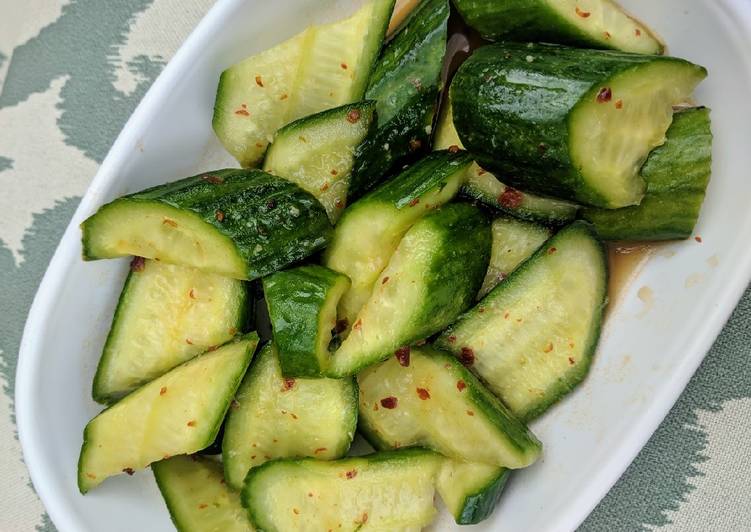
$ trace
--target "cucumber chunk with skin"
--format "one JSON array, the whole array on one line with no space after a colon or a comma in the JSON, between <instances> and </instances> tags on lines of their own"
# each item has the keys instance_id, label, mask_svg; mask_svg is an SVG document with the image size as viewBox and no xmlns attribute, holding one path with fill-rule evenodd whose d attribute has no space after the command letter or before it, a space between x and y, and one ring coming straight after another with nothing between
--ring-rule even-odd
<instances>
[{"instance_id":1,"label":"cucumber chunk with skin","mask_svg":"<svg viewBox=\"0 0 751 532\"><path fill-rule=\"evenodd\" d=\"M541 451L541 445L534 435L455 358L449 354L429 347L411 349L408 356L394 357L357 375L360 394L360 431L376 448L380 450L414 446L424 446L456 460L476 462L513 469L527 467L537 459Z\"/></svg>"},{"instance_id":2,"label":"cucumber chunk with skin","mask_svg":"<svg viewBox=\"0 0 751 532\"><path fill-rule=\"evenodd\" d=\"M191 454L208 446L214 441L232 399L248 366L258 340L257 334L253 333L188 361L138 389L98 415L86 425L78 467L78 489L84 494L111 476L144 468L153 462L179 454Z\"/></svg>"},{"instance_id":3,"label":"cucumber chunk with skin","mask_svg":"<svg viewBox=\"0 0 751 532\"><path fill-rule=\"evenodd\" d=\"M697 222L711 173L712 155L712 136L710 124L710 111L705 108L695 108L675 113L673 122L666 135L666 142L652 152L640 173L647 183L647 192L640 205L613 210L590 208L582 210L581 216L593 224L601 237L607 240L641 240L648 241L689 238Z\"/></svg>"},{"instance_id":4,"label":"cucumber chunk with skin","mask_svg":"<svg viewBox=\"0 0 751 532\"><path fill-rule=\"evenodd\" d=\"M285 532L295 530L332 530L348 532L362 531L417 532L430 523L436 513L433 503L435 489L434 485L443 459L435 453L420 449L409 449L326 462L309 459L272 461L250 471L246 479L242 494L242 500L255 526L267 532Z\"/></svg>"},{"instance_id":5,"label":"cucumber chunk with skin","mask_svg":"<svg viewBox=\"0 0 751 532\"><path fill-rule=\"evenodd\" d=\"M101 403L111 403L137 388L212 347L228 342L245 324L247 300L246 288L244 282L194 269L139 258L134 259L121 295L97 370L93 386L93 399Z\"/></svg>"},{"instance_id":6,"label":"cucumber chunk with skin","mask_svg":"<svg viewBox=\"0 0 751 532\"><path fill-rule=\"evenodd\" d=\"M480 48L460 67L451 85L451 96L454 124L464 145L482 167L503 176L511 186L604 208L616 208L639 204L647 186L639 171L650 152L664 142L666 132L672 120L673 106L689 99L695 87L707 75L704 68L678 58L570 48L555 45L500 43Z\"/></svg>"},{"instance_id":7,"label":"cucumber chunk with skin","mask_svg":"<svg viewBox=\"0 0 751 532\"><path fill-rule=\"evenodd\" d=\"M479 209L467 204L446 205L426 216L412 226L402 239L374 286L370 296L358 314L350 333L331 358L328 374L336 377L353 374L388 357L401 347L423 339L441 330L472 304L487 270L491 245L490 222Z\"/></svg>"},{"instance_id":8,"label":"cucumber chunk with skin","mask_svg":"<svg viewBox=\"0 0 751 532\"><path fill-rule=\"evenodd\" d=\"M324 209L316 199L293 183L258 170L225 169L201 174L125 196L103 206L97 212L82 223L84 260L111 258L134 255L198 269L238 279L254 279L271 273L308 256L326 245L332 230Z\"/></svg>"},{"instance_id":9,"label":"cucumber chunk with skin","mask_svg":"<svg viewBox=\"0 0 751 532\"><path fill-rule=\"evenodd\" d=\"M309 28L277 46L245 59L224 71L220 78L214 107L213 128L225 148L245 167L259 165L268 145L279 128L299 118L361 99L366 88L373 65L379 54L395 0L371 0L348 19Z\"/></svg>"},{"instance_id":10,"label":"cucumber chunk with skin","mask_svg":"<svg viewBox=\"0 0 751 532\"><path fill-rule=\"evenodd\" d=\"M332 223L338 219L346 204L354 158L354 150L366 137L374 120L375 102L366 101L339 107L300 119L287 125L277 132L274 141L269 148L264 161L264 170L293 182L316 197L324 206Z\"/></svg>"},{"instance_id":11,"label":"cucumber chunk with skin","mask_svg":"<svg viewBox=\"0 0 751 532\"><path fill-rule=\"evenodd\" d=\"M274 339L278 352L282 374L286 377L318 377L323 376L330 357L329 346L333 336L332 331L337 327L337 303L352 284L346 276L324 267L316 265L309 265L276 273L263 279L263 287Z\"/></svg>"},{"instance_id":12,"label":"cucumber chunk with skin","mask_svg":"<svg viewBox=\"0 0 751 532\"><path fill-rule=\"evenodd\" d=\"M224 481L221 462L210 459L192 456L177 456L169 459L154 463L151 467L158 486L167 506L172 520L178 532L206 532L210 531L235 532L253 532L254 530L241 503L239 493L229 488Z\"/></svg>"},{"instance_id":13,"label":"cucumber chunk with skin","mask_svg":"<svg viewBox=\"0 0 751 532\"><path fill-rule=\"evenodd\" d=\"M592 226L585 222L577 221L560 231L515 271L439 337L436 345L471 363L471 368L518 418L527 421L538 416L579 384L587 374L598 342L603 314L607 299L607 264L605 251Z\"/></svg>"},{"instance_id":14,"label":"cucumber chunk with skin","mask_svg":"<svg viewBox=\"0 0 751 532\"><path fill-rule=\"evenodd\" d=\"M457 524L463 525L476 524L488 518L493 512L502 493L510 473L508 469L480 463L464 462L448 459L444 463L438 476L436 488L445 505L454 518Z\"/></svg>"},{"instance_id":15,"label":"cucumber chunk with skin","mask_svg":"<svg viewBox=\"0 0 751 532\"><path fill-rule=\"evenodd\" d=\"M589 48L611 49L634 53L661 54L665 48L658 36L646 26L626 12L614 0L454 0L454 4L468 25L479 31L484 38L491 40L515 40L548 42L579 45Z\"/></svg>"},{"instance_id":16,"label":"cucumber chunk with skin","mask_svg":"<svg viewBox=\"0 0 751 532\"><path fill-rule=\"evenodd\" d=\"M441 151L428 156L356 202L346 210L336 226L331 243L324 253L324 265L349 277L353 286L342 298L339 307L339 316L352 326L358 313L372 292L374 284L396 249L402 237L416 221L452 199L457 193L465 178L466 170L471 161L468 155Z\"/></svg>"},{"instance_id":17,"label":"cucumber chunk with skin","mask_svg":"<svg viewBox=\"0 0 751 532\"><path fill-rule=\"evenodd\" d=\"M330 460L343 456L349 449L357 425L357 390L353 379L304 378L300 379L283 378L280 370L276 348L268 343L261 351L240 387L226 423L222 449L225 477L230 486L240 489L249 470L271 459L306 456L322 460Z\"/></svg>"}]
</instances>

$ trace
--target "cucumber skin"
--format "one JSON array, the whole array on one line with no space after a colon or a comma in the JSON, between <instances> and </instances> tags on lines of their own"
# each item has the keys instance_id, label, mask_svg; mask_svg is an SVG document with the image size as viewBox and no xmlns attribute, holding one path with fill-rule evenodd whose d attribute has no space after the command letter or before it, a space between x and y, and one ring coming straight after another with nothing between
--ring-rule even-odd
<instances>
[{"instance_id":1,"label":"cucumber skin","mask_svg":"<svg viewBox=\"0 0 751 532\"><path fill-rule=\"evenodd\" d=\"M462 506L460 513L454 516L455 522L460 525L468 525L480 523L488 518L494 511L502 494L511 472L509 469L503 469L502 472L489 483L479 489L474 493L467 495Z\"/></svg>"},{"instance_id":2,"label":"cucumber skin","mask_svg":"<svg viewBox=\"0 0 751 532\"><path fill-rule=\"evenodd\" d=\"M324 209L313 196L288 181L258 170L224 169L200 174L124 196L102 207L82 224L83 234L83 259L90 260L98 258L90 253L88 231L93 219L111 206L124 203L155 202L196 215L217 230L219 234L233 242L238 254L247 265L247 279L254 279L276 271L293 262L305 258L326 245L331 237L332 229ZM254 247L263 246L264 254L254 256ZM223 222L218 221L216 215L217 210L224 212ZM299 213L298 218L287 214L294 209ZM270 202L277 204L269 209Z\"/></svg>"},{"instance_id":3,"label":"cucumber skin","mask_svg":"<svg viewBox=\"0 0 751 532\"><path fill-rule=\"evenodd\" d=\"M454 123L461 140L482 167L500 175L513 187L598 206L608 206L606 199L587 187L582 176L571 159L569 149L569 121L579 103L593 98L602 85L615 75L650 62L674 62L689 65L706 75L706 70L681 59L669 57L632 54L612 51L584 50L553 45L535 44L498 43L479 48L459 69L450 87ZM534 86L508 82L506 78L518 79L526 73L534 80ZM533 89L534 105L530 111L529 94ZM526 61L528 56L534 58L533 62Z\"/></svg>"}]
</instances>

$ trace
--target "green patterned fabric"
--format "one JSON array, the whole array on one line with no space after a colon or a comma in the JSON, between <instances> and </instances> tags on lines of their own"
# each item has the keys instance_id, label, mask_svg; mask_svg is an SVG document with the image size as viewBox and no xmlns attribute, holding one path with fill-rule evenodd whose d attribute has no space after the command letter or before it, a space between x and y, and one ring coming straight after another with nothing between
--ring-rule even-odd
<instances>
[{"instance_id":1,"label":"green patterned fabric","mask_svg":"<svg viewBox=\"0 0 751 532\"><path fill-rule=\"evenodd\" d=\"M14 428L13 407L15 369L23 325L37 286L58 241L79 200L121 128L156 76L213 2L209 0L0 0L0 182L3 186L0 204L0 363L3 391L0 401L0 531L54 530L29 482ZM746 479L751 478L751 462L748 458L751 419L751 290L745 297L677 405L623 477L581 527L584 532L648 530L751 531L751 507Z\"/></svg>"}]
</instances>

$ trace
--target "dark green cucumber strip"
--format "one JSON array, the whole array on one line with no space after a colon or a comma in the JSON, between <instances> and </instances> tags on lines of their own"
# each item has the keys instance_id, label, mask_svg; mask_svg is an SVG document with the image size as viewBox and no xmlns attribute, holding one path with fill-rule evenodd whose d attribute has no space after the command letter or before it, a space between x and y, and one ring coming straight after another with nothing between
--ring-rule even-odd
<instances>
[{"instance_id":1,"label":"dark green cucumber strip","mask_svg":"<svg viewBox=\"0 0 751 532\"><path fill-rule=\"evenodd\" d=\"M510 473L508 469L480 463L464 462L446 459L437 480L437 490L447 508L454 518L457 524L463 525L476 524L488 518L493 512L502 493Z\"/></svg>"},{"instance_id":2,"label":"dark green cucumber strip","mask_svg":"<svg viewBox=\"0 0 751 532\"><path fill-rule=\"evenodd\" d=\"M220 77L214 109L213 127L219 139L228 151L245 167L259 165L276 130L296 119L361 99L382 45L395 0L373 0L368 2L350 18L319 26L313 26L277 46L245 59L224 71Z\"/></svg>"},{"instance_id":3,"label":"dark green cucumber strip","mask_svg":"<svg viewBox=\"0 0 751 532\"><path fill-rule=\"evenodd\" d=\"M329 346L333 336L332 332L336 327L338 302L351 285L349 279L344 275L324 267L316 265L309 265L276 273L263 279L264 294L273 331L274 340L278 351L282 374L286 377L318 377L323 376L330 357Z\"/></svg>"},{"instance_id":4,"label":"dark green cucumber strip","mask_svg":"<svg viewBox=\"0 0 751 532\"><path fill-rule=\"evenodd\" d=\"M178 532L204 532L211 531L234 532L253 532L254 530L241 503L240 494L228 487L224 481L221 463L215 460L192 456L177 456L169 459L154 463L151 467L158 486L167 506L172 520Z\"/></svg>"},{"instance_id":5,"label":"dark green cucumber strip","mask_svg":"<svg viewBox=\"0 0 751 532\"><path fill-rule=\"evenodd\" d=\"M323 207L314 197L289 181L257 170L224 169L201 174L125 196L103 206L97 212L82 223L84 260L90 260L135 255L184 266L188 266L238 279L254 279L273 272L310 255L326 245L332 231Z\"/></svg>"},{"instance_id":6,"label":"dark green cucumber strip","mask_svg":"<svg viewBox=\"0 0 751 532\"><path fill-rule=\"evenodd\" d=\"M435 453L420 449L409 449L325 462L309 459L272 461L252 470L247 476L241 499L256 527L267 532L286 532L294 530L340 530L352 532L359 530L390 531L419 531L431 522L436 512L433 503L435 481L443 459Z\"/></svg>"},{"instance_id":7,"label":"dark green cucumber strip","mask_svg":"<svg viewBox=\"0 0 751 532\"><path fill-rule=\"evenodd\" d=\"M484 38L491 40L509 40L547 42L578 45L588 48L610 49L633 53L658 54L663 52L664 46L658 36L642 23L628 14L613 0L592 0L585 2L578 0L454 0L454 4L468 25L480 32Z\"/></svg>"},{"instance_id":8,"label":"dark green cucumber strip","mask_svg":"<svg viewBox=\"0 0 751 532\"><path fill-rule=\"evenodd\" d=\"M378 127L356 150L350 196L357 198L384 179L397 164L402 163L416 151L424 151L429 145L432 125L442 84L440 77L447 40L447 23L450 11L448 0L424 0L417 6L407 22L386 46L372 74L365 97L377 101Z\"/></svg>"},{"instance_id":9,"label":"dark green cucumber strip","mask_svg":"<svg viewBox=\"0 0 751 532\"><path fill-rule=\"evenodd\" d=\"M476 462L513 469L527 467L537 459L541 451L541 444L529 430L511 414L509 410L483 386L477 378L454 357L449 354L429 347L410 349L407 356L393 357L379 365L366 369L358 375L360 398L359 430L376 448L380 450L414 446L421 446L433 449L445 456L461 461Z\"/></svg>"},{"instance_id":10,"label":"dark green cucumber strip","mask_svg":"<svg viewBox=\"0 0 751 532\"><path fill-rule=\"evenodd\" d=\"M641 175L647 183L647 192L640 205L616 210L589 208L582 210L581 216L592 223L602 238L609 240L657 240L684 239L690 237L697 222L711 173L712 155L712 138L709 109L698 108L675 113L673 122L666 135L666 142L651 153L641 171Z\"/></svg>"},{"instance_id":11,"label":"dark green cucumber strip","mask_svg":"<svg viewBox=\"0 0 751 532\"><path fill-rule=\"evenodd\" d=\"M132 263L131 270L124 285L93 383L93 399L101 403L111 403L137 388L212 347L226 343L245 326L247 299L246 287L242 281L194 269L137 258Z\"/></svg>"},{"instance_id":12,"label":"dark green cucumber strip","mask_svg":"<svg viewBox=\"0 0 751 532\"><path fill-rule=\"evenodd\" d=\"M504 182L514 187L604 208L616 208L639 204L647 187L639 171L650 152L664 142L664 135L672 120L673 106L688 100L697 84L706 77L706 69L684 60L670 57L641 55L610 51L584 50L553 45L501 43L480 48L460 67L450 87L454 124L464 145L481 166L503 177Z\"/></svg>"},{"instance_id":13,"label":"dark green cucumber strip","mask_svg":"<svg viewBox=\"0 0 751 532\"><path fill-rule=\"evenodd\" d=\"M353 379L304 378L300 379L284 378L281 373L275 347L268 343L259 354L239 389L226 423L222 451L226 481L230 486L240 489L248 470L272 459L307 456L322 460L330 460L343 456L349 449L357 425L357 389Z\"/></svg>"},{"instance_id":14,"label":"dark green cucumber strip","mask_svg":"<svg viewBox=\"0 0 751 532\"><path fill-rule=\"evenodd\" d=\"M302 118L285 126L277 132L274 141L269 148L264 161L264 170L294 182L319 200L324 206L332 223L337 220L346 204L356 147L363 141L370 130L375 118L375 101L369 100L335 108Z\"/></svg>"},{"instance_id":15,"label":"dark green cucumber strip","mask_svg":"<svg viewBox=\"0 0 751 532\"><path fill-rule=\"evenodd\" d=\"M257 334L253 333L190 360L138 389L101 413L88 423L85 429L78 467L78 488L84 494L111 476L144 468L153 462L179 454L191 454L208 446L214 441L233 397L249 364L258 340Z\"/></svg>"},{"instance_id":16,"label":"dark green cucumber strip","mask_svg":"<svg viewBox=\"0 0 751 532\"><path fill-rule=\"evenodd\" d=\"M592 225L578 220L560 231L505 280L440 336L435 345L452 352L470 365L472 369L511 410L519 418L526 421L538 416L578 385L588 372L598 340L607 296L607 264L605 251Z\"/></svg>"},{"instance_id":17,"label":"dark green cucumber strip","mask_svg":"<svg viewBox=\"0 0 751 532\"><path fill-rule=\"evenodd\" d=\"M338 316L352 325L360 309L370 295L376 280L387 264L402 237L414 223L433 209L445 204L455 196L465 179L467 168L472 160L465 154L442 151L431 154L356 202L346 210L336 226L331 243L324 253L324 265L349 277L353 286L341 299Z\"/></svg>"},{"instance_id":18,"label":"dark green cucumber strip","mask_svg":"<svg viewBox=\"0 0 751 532\"><path fill-rule=\"evenodd\" d=\"M357 315L350 333L331 358L328 374L332 376L351 375L390 356L398 349L425 338L440 331L471 305L481 285L488 265L492 240L489 221L479 209L467 204L450 204L432 212L413 225L402 239L374 286L371 295Z\"/></svg>"}]
</instances>

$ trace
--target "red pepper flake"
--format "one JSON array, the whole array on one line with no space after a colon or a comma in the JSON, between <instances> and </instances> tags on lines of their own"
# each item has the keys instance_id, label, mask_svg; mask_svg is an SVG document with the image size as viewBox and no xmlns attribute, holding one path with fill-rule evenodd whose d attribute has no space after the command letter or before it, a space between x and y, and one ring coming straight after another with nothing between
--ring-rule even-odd
<instances>
[{"instance_id":1,"label":"red pepper flake","mask_svg":"<svg viewBox=\"0 0 751 532\"><path fill-rule=\"evenodd\" d=\"M605 39L609 39L611 38L611 34L607 31L605 31L604 34Z\"/></svg>"},{"instance_id":2,"label":"red pepper flake","mask_svg":"<svg viewBox=\"0 0 751 532\"><path fill-rule=\"evenodd\" d=\"M330 173L332 176L336 176L338 175L338 171L335 169L331 169Z\"/></svg>"},{"instance_id":3,"label":"red pepper flake","mask_svg":"<svg viewBox=\"0 0 751 532\"><path fill-rule=\"evenodd\" d=\"M522 203L524 197L523 193L511 187L507 187L497 198L498 203L502 206L509 209L515 209L519 207Z\"/></svg>"},{"instance_id":4,"label":"red pepper flake","mask_svg":"<svg viewBox=\"0 0 751 532\"><path fill-rule=\"evenodd\" d=\"M703 242L703 240L701 236L695 236L694 238L696 242L701 243Z\"/></svg>"},{"instance_id":5,"label":"red pepper flake","mask_svg":"<svg viewBox=\"0 0 751 532\"><path fill-rule=\"evenodd\" d=\"M451 153L458 153L460 150L459 146L454 144L454 145L449 146L448 151Z\"/></svg>"},{"instance_id":6,"label":"red pepper flake","mask_svg":"<svg viewBox=\"0 0 751 532\"><path fill-rule=\"evenodd\" d=\"M484 313L486 309L484 308L486 307L479 307L478 310L479 313Z\"/></svg>"},{"instance_id":7,"label":"red pepper flake","mask_svg":"<svg viewBox=\"0 0 751 532\"><path fill-rule=\"evenodd\" d=\"M293 508L293 512L295 515L299 515L300 511L296 508Z\"/></svg>"},{"instance_id":8,"label":"red pepper flake","mask_svg":"<svg viewBox=\"0 0 751 532\"><path fill-rule=\"evenodd\" d=\"M508 320L507 319L509 318L510 314L508 311L504 314L504 319Z\"/></svg>"},{"instance_id":9,"label":"red pepper flake","mask_svg":"<svg viewBox=\"0 0 751 532\"><path fill-rule=\"evenodd\" d=\"M353 326L353 329L356 330L361 330L362 324L362 320L360 319L358 319Z\"/></svg>"},{"instance_id":10,"label":"red pepper flake","mask_svg":"<svg viewBox=\"0 0 751 532\"><path fill-rule=\"evenodd\" d=\"M344 203L341 199L337 199L335 203L335 207L338 209L340 209L344 208Z\"/></svg>"},{"instance_id":11,"label":"red pepper flake","mask_svg":"<svg viewBox=\"0 0 751 532\"><path fill-rule=\"evenodd\" d=\"M191 345L193 345L193 342L188 338L185 339L186 344Z\"/></svg>"},{"instance_id":12,"label":"red pepper flake","mask_svg":"<svg viewBox=\"0 0 751 532\"><path fill-rule=\"evenodd\" d=\"M635 35L638 37L642 36L641 35L641 30L638 28L637 27L634 31Z\"/></svg>"},{"instance_id":13,"label":"red pepper flake","mask_svg":"<svg viewBox=\"0 0 751 532\"><path fill-rule=\"evenodd\" d=\"M385 408L390 409L394 409L396 408L398 403L398 399L396 397L390 396L380 400L380 404Z\"/></svg>"},{"instance_id":14,"label":"red pepper flake","mask_svg":"<svg viewBox=\"0 0 751 532\"><path fill-rule=\"evenodd\" d=\"M346 70L348 67L349 66L345 63L341 63L340 66L342 69Z\"/></svg>"},{"instance_id":15,"label":"red pepper flake","mask_svg":"<svg viewBox=\"0 0 751 532\"><path fill-rule=\"evenodd\" d=\"M348 325L348 320L345 318L336 321L334 332L338 334L343 332L347 329Z\"/></svg>"},{"instance_id":16,"label":"red pepper flake","mask_svg":"<svg viewBox=\"0 0 751 532\"><path fill-rule=\"evenodd\" d=\"M462 391L466 388L466 383L462 380L458 380L456 384L457 389L461 392Z\"/></svg>"},{"instance_id":17,"label":"red pepper flake","mask_svg":"<svg viewBox=\"0 0 751 532\"><path fill-rule=\"evenodd\" d=\"M231 409L235 409L239 408L240 404L236 399L233 399L230 404Z\"/></svg>"},{"instance_id":18,"label":"red pepper flake","mask_svg":"<svg viewBox=\"0 0 751 532\"><path fill-rule=\"evenodd\" d=\"M473 416L475 415L473 411L471 410L467 410L466 412L468 416Z\"/></svg>"},{"instance_id":19,"label":"red pepper flake","mask_svg":"<svg viewBox=\"0 0 751 532\"><path fill-rule=\"evenodd\" d=\"M327 448L323 447L315 449L314 454L318 454L327 451Z\"/></svg>"},{"instance_id":20,"label":"red pepper flake","mask_svg":"<svg viewBox=\"0 0 751 532\"><path fill-rule=\"evenodd\" d=\"M622 109L623 107L623 101L620 99L618 99L615 103L615 108L618 109Z\"/></svg>"},{"instance_id":21,"label":"red pepper flake","mask_svg":"<svg viewBox=\"0 0 751 532\"><path fill-rule=\"evenodd\" d=\"M360 526L366 524L368 520L368 516L369 517L367 512L364 512L360 519L359 520L355 520L355 524L360 525Z\"/></svg>"},{"instance_id":22,"label":"red pepper flake","mask_svg":"<svg viewBox=\"0 0 751 532\"><path fill-rule=\"evenodd\" d=\"M258 86L260 87L264 87L263 81L261 76L260 75L256 75L255 77L255 81Z\"/></svg>"},{"instance_id":23,"label":"red pepper flake","mask_svg":"<svg viewBox=\"0 0 751 532\"><path fill-rule=\"evenodd\" d=\"M353 470L346 471L345 474L345 478L347 479L351 479L357 476L357 470L355 469L351 469Z\"/></svg>"},{"instance_id":24,"label":"red pepper flake","mask_svg":"<svg viewBox=\"0 0 751 532\"><path fill-rule=\"evenodd\" d=\"M187 424L188 427L195 427L196 425L196 421L194 420L190 420L192 421L188 421Z\"/></svg>"},{"instance_id":25,"label":"red pepper flake","mask_svg":"<svg viewBox=\"0 0 751 532\"><path fill-rule=\"evenodd\" d=\"M320 191L323 192L324 192L329 189L330 186L328 182L326 182L320 187Z\"/></svg>"},{"instance_id":26,"label":"red pepper flake","mask_svg":"<svg viewBox=\"0 0 751 532\"><path fill-rule=\"evenodd\" d=\"M481 176L487 173L487 171L481 168L477 171L477 175L480 176Z\"/></svg>"},{"instance_id":27,"label":"red pepper flake","mask_svg":"<svg viewBox=\"0 0 751 532\"><path fill-rule=\"evenodd\" d=\"M416 388L416 390L418 397L422 400L427 400L431 397L428 389L422 388Z\"/></svg>"},{"instance_id":28,"label":"red pepper flake","mask_svg":"<svg viewBox=\"0 0 751 532\"><path fill-rule=\"evenodd\" d=\"M448 342L451 343L455 343L457 338L456 337L455 335L452 335L448 336Z\"/></svg>"},{"instance_id":29,"label":"red pepper flake","mask_svg":"<svg viewBox=\"0 0 751 532\"><path fill-rule=\"evenodd\" d=\"M298 418L299 417L294 414L295 413L290 413L290 416L294 419L292 420L297 420Z\"/></svg>"},{"instance_id":30,"label":"red pepper flake","mask_svg":"<svg viewBox=\"0 0 751 532\"><path fill-rule=\"evenodd\" d=\"M207 348L207 352L211 352L216 350L219 347L216 345L212 345Z\"/></svg>"},{"instance_id":31,"label":"red pepper flake","mask_svg":"<svg viewBox=\"0 0 751 532\"><path fill-rule=\"evenodd\" d=\"M375 403L374 402L373 411L378 411L379 409L378 405L379 404Z\"/></svg>"},{"instance_id":32,"label":"red pepper flake","mask_svg":"<svg viewBox=\"0 0 751 532\"><path fill-rule=\"evenodd\" d=\"M133 272L142 272L145 267L145 261L144 257L137 256L132 259L130 266L130 270Z\"/></svg>"},{"instance_id":33,"label":"red pepper flake","mask_svg":"<svg viewBox=\"0 0 751 532\"><path fill-rule=\"evenodd\" d=\"M308 497L313 497L313 493L312 492L308 492Z\"/></svg>"},{"instance_id":34,"label":"red pepper flake","mask_svg":"<svg viewBox=\"0 0 751 532\"><path fill-rule=\"evenodd\" d=\"M570 365L574 365L575 363L575 361L573 357L568 357L568 360Z\"/></svg>"},{"instance_id":35,"label":"red pepper flake","mask_svg":"<svg viewBox=\"0 0 751 532\"><path fill-rule=\"evenodd\" d=\"M208 507L208 504L203 503L198 506L198 509L204 509Z\"/></svg>"},{"instance_id":36,"label":"red pepper flake","mask_svg":"<svg viewBox=\"0 0 751 532\"><path fill-rule=\"evenodd\" d=\"M361 118L361 114L359 110L357 109L353 109L348 112L346 117L347 121L353 124L357 123L360 119Z\"/></svg>"},{"instance_id":37,"label":"red pepper flake","mask_svg":"<svg viewBox=\"0 0 751 532\"><path fill-rule=\"evenodd\" d=\"M203 180L208 182L212 184L223 184L224 182L223 178L220 177L215 175L207 175L202 177Z\"/></svg>"},{"instance_id":38,"label":"red pepper flake","mask_svg":"<svg viewBox=\"0 0 751 532\"><path fill-rule=\"evenodd\" d=\"M410 151L416 151L422 147L422 142L418 139L414 139L414 138L409 141L409 147Z\"/></svg>"},{"instance_id":39,"label":"red pepper flake","mask_svg":"<svg viewBox=\"0 0 751 532\"><path fill-rule=\"evenodd\" d=\"M461 347L461 353L459 359L462 364L467 367L472 366L475 360L475 356L473 350L469 347Z\"/></svg>"},{"instance_id":40,"label":"red pepper flake","mask_svg":"<svg viewBox=\"0 0 751 532\"><path fill-rule=\"evenodd\" d=\"M134 469L130 468L125 468L121 471L123 472L130 476L133 476L135 472Z\"/></svg>"},{"instance_id":41,"label":"red pepper flake","mask_svg":"<svg viewBox=\"0 0 751 532\"><path fill-rule=\"evenodd\" d=\"M192 299L196 299L195 292L193 288L191 288L188 295Z\"/></svg>"},{"instance_id":42,"label":"red pepper flake","mask_svg":"<svg viewBox=\"0 0 751 532\"><path fill-rule=\"evenodd\" d=\"M409 367L410 363L410 346L402 346L395 351L395 357L400 365L403 367Z\"/></svg>"},{"instance_id":43,"label":"red pepper flake","mask_svg":"<svg viewBox=\"0 0 751 532\"><path fill-rule=\"evenodd\" d=\"M390 278L389 276L385 276L382 280L382 285L387 283L388 282Z\"/></svg>"},{"instance_id":44,"label":"red pepper flake","mask_svg":"<svg viewBox=\"0 0 751 532\"><path fill-rule=\"evenodd\" d=\"M599 90L597 94L596 99L598 103L605 103L611 101L612 97L612 90L608 87L604 87Z\"/></svg>"},{"instance_id":45,"label":"red pepper flake","mask_svg":"<svg viewBox=\"0 0 751 532\"><path fill-rule=\"evenodd\" d=\"M295 379L293 378L284 378L283 381L282 390L283 392L291 390L294 387L295 383Z\"/></svg>"},{"instance_id":46,"label":"red pepper flake","mask_svg":"<svg viewBox=\"0 0 751 532\"><path fill-rule=\"evenodd\" d=\"M553 254L557 252L557 248L556 247L552 247L548 249L547 253L549 254Z\"/></svg>"},{"instance_id":47,"label":"red pepper flake","mask_svg":"<svg viewBox=\"0 0 751 532\"><path fill-rule=\"evenodd\" d=\"M549 353L553 350L554 346L553 346L552 342L548 342L548 343L544 349L543 348L543 352L548 353Z\"/></svg>"},{"instance_id":48,"label":"red pepper flake","mask_svg":"<svg viewBox=\"0 0 751 532\"><path fill-rule=\"evenodd\" d=\"M286 100L288 98L288 94L284 93L280 96L280 100Z\"/></svg>"},{"instance_id":49,"label":"red pepper flake","mask_svg":"<svg viewBox=\"0 0 751 532\"><path fill-rule=\"evenodd\" d=\"M168 218L164 218L163 222L163 225L167 225L174 228L178 227L178 226L177 222L173 220Z\"/></svg>"},{"instance_id":50,"label":"red pepper flake","mask_svg":"<svg viewBox=\"0 0 751 532\"><path fill-rule=\"evenodd\" d=\"M224 212L220 210L216 210L215 213L215 217L217 221L222 222L223 222L225 218L225 214Z\"/></svg>"},{"instance_id":51,"label":"red pepper flake","mask_svg":"<svg viewBox=\"0 0 751 532\"><path fill-rule=\"evenodd\" d=\"M163 386L160 390L160 396L165 395L167 392L167 387Z\"/></svg>"},{"instance_id":52,"label":"red pepper flake","mask_svg":"<svg viewBox=\"0 0 751 532\"><path fill-rule=\"evenodd\" d=\"M590 17L591 13L582 10L577 6L575 9L576 14L580 17L582 18L586 18Z\"/></svg>"},{"instance_id":53,"label":"red pepper flake","mask_svg":"<svg viewBox=\"0 0 751 532\"><path fill-rule=\"evenodd\" d=\"M241 109L237 109L234 113L237 115L248 117L250 116L250 113L244 108L239 108Z\"/></svg>"},{"instance_id":54,"label":"red pepper flake","mask_svg":"<svg viewBox=\"0 0 751 532\"><path fill-rule=\"evenodd\" d=\"M419 205L419 198L413 198L408 204L408 206L412 207L417 205L418 203Z\"/></svg>"},{"instance_id":55,"label":"red pepper flake","mask_svg":"<svg viewBox=\"0 0 751 532\"><path fill-rule=\"evenodd\" d=\"M258 148L262 148L265 146L262 143L258 142L254 145Z\"/></svg>"}]
</instances>

